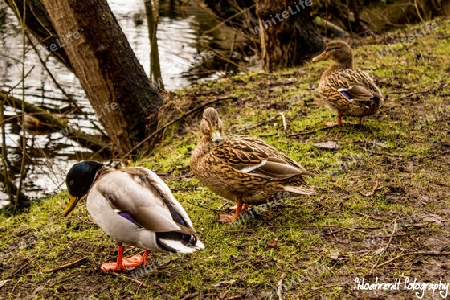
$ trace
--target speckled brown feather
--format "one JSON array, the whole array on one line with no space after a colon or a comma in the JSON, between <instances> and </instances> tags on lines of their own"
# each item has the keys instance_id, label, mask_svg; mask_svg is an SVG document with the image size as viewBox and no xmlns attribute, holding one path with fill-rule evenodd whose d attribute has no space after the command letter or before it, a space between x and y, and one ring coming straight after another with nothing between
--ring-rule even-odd
<instances>
[{"instance_id":1,"label":"speckled brown feather","mask_svg":"<svg viewBox=\"0 0 450 300\"><path fill-rule=\"evenodd\" d=\"M222 132L220 117L214 108L207 108L204 113L204 117L201 123L201 128L204 135L191 156L191 168L195 176L206 186L214 192L221 196L231 200L236 200L239 196L245 204L261 204L272 200L282 194L289 195L284 187L291 186L297 188L299 194L313 194L315 189L307 185L303 175L312 175L299 164L260 139L243 136L234 136L213 143L211 135L213 131Z\"/></svg>"}]
</instances>

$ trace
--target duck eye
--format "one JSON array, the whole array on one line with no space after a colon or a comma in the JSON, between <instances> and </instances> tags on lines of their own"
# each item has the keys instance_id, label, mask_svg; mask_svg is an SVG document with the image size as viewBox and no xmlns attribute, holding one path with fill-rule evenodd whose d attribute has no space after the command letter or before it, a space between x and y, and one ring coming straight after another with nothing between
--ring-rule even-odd
<instances>
[{"instance_id":1,"label":"duck eye","mask_svg":"<svg viewBox=\"0 0 450 300\"><path fill-rule=\"evenodd\" d=\"M74 181L72 179L70 182L69 180L69 185L73 185L74 183Z\"/></svg>"}]
</instances>

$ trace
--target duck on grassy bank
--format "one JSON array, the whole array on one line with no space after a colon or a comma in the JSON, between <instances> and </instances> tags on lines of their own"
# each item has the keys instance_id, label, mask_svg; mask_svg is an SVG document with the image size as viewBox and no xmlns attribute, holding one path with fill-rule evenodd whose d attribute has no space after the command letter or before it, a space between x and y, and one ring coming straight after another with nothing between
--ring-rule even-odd
<instances>
[{"instance_id":1,"label":"duck on grassy bank","mask_svg":"<svg viewBox=\"0 0 450 300\"><path fill-rule=\"evenodd\" d=\"M222 122L217 111L210 106L204 110L203 117L200 123L200 129L203 135L199 143L193 152L190 162L192 172L204 185L217 194L223 197L237 202L235 215L219 214L219 221L224 222L233 221L239 217L243 205L253 204L254 205L263 204L276 199L280 199L280 195L284 197L294 194L301 194L310 195L315 193L315 189L306 183L304 176L313 174L304 169L301 165L278 151L273 147L262 140L246 136L223 137Z\"/></svg>"},{"instance_id":2,"label":"duck on grassy bank","mask_svg":"<svg viewBox=\"0 0 450 300\"><path fill-rule=\"evenodd\" d=\"M342 126L342 116L356 116L360 118L359 124L362 124L362 117L376 114L384 102L384 98L380 90L369 75L361 70L354 67L353 62L353 55L351 47L345 41L332 41L327 44L326 50L318 56L313 58L313 62L329 59L333 60L334 64L327 69L321 76L319 86L319 93L326 106L338 112L338 126Z\"/></svg>"},{"instance_id":3,"label":"duck on grassy bank","mask_svg":"<svg viewBox=\"0 0 450 300\"><path fill-rule=\"evenodd\" d=\"M70 200L66 207L64 214L66 216L74 209L79 199L87 195L86 205L89 213L96 223L109 235L118 242L118 254L116 263L103 263L101 271L118 271L147 264L148 250L187 253L191 253L197 250L204 249L204 245L198 238L188 214L174 197L169 188L156 174L148 169L139 167L132 167L116 170L105 166L95 161L84 161L73 165L66 177L66 182L70 196ZM123 243L145 249L143 256L137 255L130 258L123 258Z\"/></svg>"}]
</instances>

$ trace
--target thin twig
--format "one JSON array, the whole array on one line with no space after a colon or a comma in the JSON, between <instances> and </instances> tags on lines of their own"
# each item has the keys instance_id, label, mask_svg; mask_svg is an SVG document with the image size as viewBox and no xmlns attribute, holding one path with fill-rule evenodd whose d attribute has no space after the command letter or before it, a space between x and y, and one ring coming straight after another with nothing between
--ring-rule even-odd
<instances>
[{"instance_id":1,"label":"thin twig","mask_svg":"<svg viewBox=\"0 0 450 300\"><path fill-rule=\"evenodd\" d=\"M131 277L129 277L125 275L119 273L113 272L109 273L112 274L116 276L128 279L137 283L141 285L142 286L147 287L147 285L143 282Z\"/></svg>"},{"instance_id":2,"label":"thin twig","mask_svg":"<svg viewBox=\"0 0 450 300\"><path fill-rule=\"evenodd\" d=\"M14 207L14 211L16 211L18 207L19 203L22 186L24 179L25 175L26 151L27 141L25 129L25 56L26 52L25 41L25 28L26 10L24 6L23 14L23 18L19 18L20 23L22 32L22 59L21 57L22 63L21 73L22 79L21 108L21 119L22 125L21 123L22 139L22 156L19 175L16 195ZM17 6L16 8L18 13Z\"/></svg>"},{"instance_id":3,"label":"thin twig","mask_svg":"<svg viewBox=\"0 0 450 300\"><path fill-rule=\"evenodd\" d=\"M147 141L166 129L166 128L179 121L185 118L191 114L199 110L204 108L205 106L218 102L226 100L238 98L234 96L227 96L225 97L219 97L204 103L196 107L181 115L181 116L166 124L148 136L143 140L136 145L131 149L124 155L123 154L122 158L125 158L142 145Z\"/></svg>"},{"instance_id":4,"label":"thin twig","mask_svg":"<svg viewBox=\"0 0 450 300\"><path fill-rule=\"evenodd\" d=\"M14 273L9 276L9 279L13 278L13 277L21 271L27 266L29 265L31 261L29 259L27 262L22 264Z\"/></svg>"},{"instance_id":5,"label":"thin twig","mask_svg":"<svg viewBox=\"0 0 450 300\"><path fill-rule=\"evenodd\" d=\"M257 128L270 122L274 121L280 117L282 115L280 114L263 121L251 126L241 129L236 131L236 133L238 133L252 129Z\"/></svg>"},{"instance_id":6,"label":"thin twig","mask_svg":"<svg viewBox=\"0 0 450 300\"><path fill-rule=\"evenodd\" d=\"M0 56L3 57L10 59L18 63L22 62L18 59L12 56L10 56L2 52L0 52Z\"/></svg>"},{"instance_id":7,"label":"thin twig","mask_svg":"<svg viewBox=\"0 0 450 300\"><path fill-rule=\"evenodd\" d=\"M377 180L371 192L367 194L365 194L360 191L360 194L365 197L369 197L373 196L376 192L377 191L381 189L382 189L382 188L379 183L378 180Z\"/></svg>"},{"instance_id":8,"label":"thin twig","mask_svg":"<svg viewBox=\"0 0 450 300\"><path fill-rule=\"evenodd\" d=\"M379 268L385 266L401 257L411 255L450 255L450 252L428 251L416 251L412 252L403 252L400 254L382 263L377 266Z\"/></svg>"},{"instance_id":9,"label":"thin twig","mask_svg":"<svg viewBox=\"0 0 450 300\"><path fill-rule=\"evenodd\" d=\"M279 278L278 282L277 289L278 300L283 300L282 295L282 284L283 280L286 276L286 273L282 273L280 277Z\"/></svg>"},{"instance_id":10,"label":"thin twig","mask_svg":"<svg viewBox=\"0 0 450 300\"><path fill-rule=\"evenodd\" d=\"M437 86L428 88L428 89L416 91L410 93L406 95L399 98L398 100L400 100L411 97L412 96L418 94L426 94L433 91L438 90L448 85L448 83L445 83L444 85L444 81L441 81Z\"/></svg>"},{"instance_id":11,"label":"thin twig","mask_svg":"<svg viewBox=\"0 0 450 300\"><path fill-rule=\"evenodd\" d=\"M397 218L394 219L394 224L393 229L387 244L386 245L379 254L377 259L374 265L373 265L369 274L372 274L373 270L377 267L377 265L379 262L383 253L386 252L392 241L394 235L397 229Z\"/></svg>"},{"instance_id":12,"label":"thin twig","mask_svg":"<svg viewBox=\"0 0 450 300\"><path fill-rule=\"evenodd\" d=\"M22 79L15 85L10 88L9 89L6 93L9 94L23 81L25 80L32 71L34 69L35 65L33 65L30 69L25 75L23 79Z\"/></svg>"},{"instance_id":13,"label":"thin twig","mask_svg":"<svg viewBox=\"0 0 450 300\"><path fill-rule=\"evenodd\" d=\"M284 132L286 135L287 131L287 123L286 118L284 114L285 113L280 113L280 114L282 118Z\"/></svg>"},{"instance_id":14,"label":"thin twig","mask_svg":"<svg viewBox=\"0 0 450 300\"><path fill-rule=\"evenodd\" d=\"M88 258L86 256L81 258L75 261L65 264L61 266L56 267L49 270L43 271L48 273L58 271L64 269L69 268L76 265L81 262Z\"/></svg>"},{"instance_id":15,"label":"thin twig","mask_svg":"<svg viewBox=\"0 0 450 300\"><path fill-rule=\"evenodd\" d=\"M189 300L193 299L201 294L199 292L195 292L190 294L189 294L182 298L181 300Z\"/></svg>"},{"instance_id":16,"label":"thin twig","mask_svg":"<svg viewBox=\"0 0 450 300\"><path fill-rule=\"evenodd\" d=\"M377 266L379 268L383 267L383 266L388 264L397 259L408 254L409 253L402 253L398 255L397 256L390 259L382 263Z\"/></svg>"},{"instance_id":17,"label":"thin twig","mask_svg":"<svg viewBox=\"0 0 450 300\"><path fill-rule=\"evenodd\" d=\"M290 137L293 137L305 135L308 135L319 132L320 131L328 130L335 127L336 126L331 126L333 127L325 127L309 131L296 133L287 135Z\"/></svg>"},{"instance_id":18,"label":"thin twig","mask_svg":"<svg viewBox=\"0 0 450 300\"><path fill-rule=\"evenodd\" d=\"M359 212L355 212L355 214L367 217L368 218L369 218L380 221L385 222L386 220L387 219L380 218L375 216L369 215Z\"/></svg>"},{"instance_id":19,"label":"thin twig","mask_svg":"<svg viewBox=\"0 0 450 300\"><path fill-rule=\"evenodd\" d=\"M421 21L421 22L425 22L426 21L422 18L417 2L417 0L414 0L414 5L416 9L416 12Z\"/></svg>"},{"instance_id":20,"label":"thin twig","mask_svg":"<svg viewBox=\"0 0 450 300\"><path fill-rule=\"evenodd\" d=\"M12 203L13 203L13 192L11 187L12 183L9 178L8 170L7 157L6 146L5 148L6 142L5 126L4 119L4 100L0 98L0 131L2 144L1 151L1 158L3 169L4 187L8 196L8 200Z\"/></svg>"},{"instance_id":21,"label":"thin twig","mask_svg":"<svg viewBox=\"0 0 450 300\"><path fill-rule=\"evenodd\" d=\"M395 153L391 153L375 151L365 148L363 148L364 151L375 154L382 155L390 156L395 157L404 157L404 155L399 154Z\"/></svg>"},{"instance_id":22,"label":"thin twig","mask_svg":"<svg viewBox=\"0 0 450 300\"><path fill-rule=\"evenodd\" d=\"M236 30L234 36L232 43L231 44L231 45L229 53L228 61L225 67L225 74L228 74L230 62L232 58L234 49L234 47L237 37L238 32Z\"/></svg>"},{"instance_id":23,"label":"thin twig","mask_svg":"<svg viewBox=\"0 0 450 300\"><path fill-rule=\"evenodd\" d=\"M441 251L443 252L437 251L416 251L408 253L408 255L437 255L435 256L442 255L450 255L450 251Z\"/></svg>"}]
</instances>

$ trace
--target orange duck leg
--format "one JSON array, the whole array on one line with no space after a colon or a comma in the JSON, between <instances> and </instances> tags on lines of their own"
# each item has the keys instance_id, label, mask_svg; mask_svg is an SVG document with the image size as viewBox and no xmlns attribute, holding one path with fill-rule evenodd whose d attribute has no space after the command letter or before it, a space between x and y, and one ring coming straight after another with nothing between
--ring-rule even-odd
<instances>
[{"instance_id":1,"label":"orange duck leg","mask_svg":"<svg viewBox=\"0 0 450 300\"><path fill-rule=\"evenodd\" d=\"M147 263L147 259L149 251L147 250L146 249L143 256L139 255L135 255L131 257L127 258L123 258L123 246L119 245L118 247L118 251L117 260L115 263L103 263L101 269L103 272L116 271L126 271L128 267L129 268L136 267Z\"/></svg>"},{"instance_id":2,"label":"orange duck leg","mask_svg":"<svg viewBox=\"0 0 450 300\"><path fill-rule=\"evenodd\" d=\"M243 203L241 198L238 198L237 200L236 209L234 215L220 214L219 215L218 221L221 222L230 222L234 221L240 216L242 209ZM248 209L248 206L247 207Z\"/></svg>"}]
</instances>

